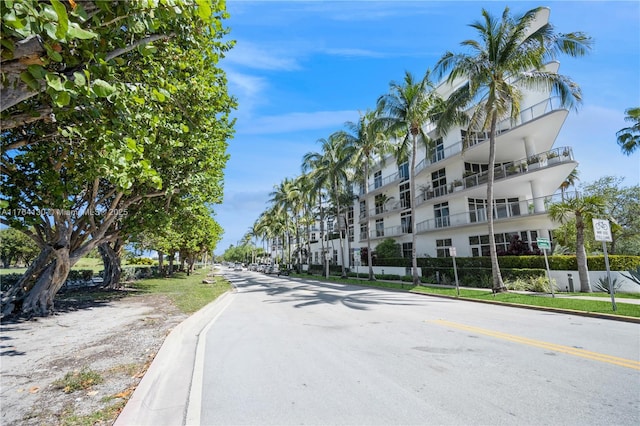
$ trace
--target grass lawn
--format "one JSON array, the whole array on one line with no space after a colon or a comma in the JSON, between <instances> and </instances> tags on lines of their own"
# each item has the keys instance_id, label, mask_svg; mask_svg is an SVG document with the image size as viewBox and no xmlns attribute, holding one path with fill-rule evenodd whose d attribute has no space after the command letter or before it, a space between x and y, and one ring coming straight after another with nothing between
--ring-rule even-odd
<instances>
[{"instance_id":1,"label":"grass lawn","mask_svg":"<svg viewBox=\"0 0 640 426\"><path fill-rule=\"evenodd\" d=\"M223 278L219 276L207 278L215 282L212 284L203 284L202 281L206 274L207 269L198 270L189 276L184 273L176 273L173 277L163 278L154 278L137 281L129 285L133 289L148 293L161 294L165 295L171 299L181 311L187 314L194 313L230 289L231 285Z\"/></svg>"},{"instance_id":2,"label":"grass lawn","mask_svg":"<svg viewBox=\"0 0 640 426\"><path fill-rule=\"evenodd\" d=\"M616 303L617 310L613 311L609 295L602 293L556 293L556 297L553 298L549 295L523 294L512 292L497 294L485 290L464 288L460 290L460 299L467 299L482 300L497 303L504 303L545 307L606 314L634 317L640 317L640 305L624 303ZM298 277L363 286L390 288L425 294L441 295L451 297L458 297L455 288L432 287L427 285L414 286L407 282L392 282L379 280L374 282L360 279L341 279L337 277L324 278L319 276L297 275ZM567 295L582 296L595 296L603 300L592 300L570 299ZM616 301L626 297L638 299L640 295L634 294L616 294Z\"/></svg>"}]
</instances>

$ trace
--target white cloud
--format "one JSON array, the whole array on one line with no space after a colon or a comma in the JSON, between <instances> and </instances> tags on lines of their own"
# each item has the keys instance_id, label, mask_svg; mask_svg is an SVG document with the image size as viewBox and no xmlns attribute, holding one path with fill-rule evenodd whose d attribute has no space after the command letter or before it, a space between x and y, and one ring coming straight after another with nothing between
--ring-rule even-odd
<instances>
[{"instance_id":1,"label":"white cloud","mask_svg":"<svg viewBox=\"0 0 640 426\"><path fill-rule=\"evenodd\" d=\"M380 58L386 56L379 52L364 49L354 48L327 48L323 50L322 49L322 53L335 56L357 57Z\"/></svg>"},{"instance_id":2,"label":"white cloud","mask_svg":"<svg viewBox=\"0 0 640 426\"><path fill-rule=\"evenodd\" d=\"M249 68L264 70L293 71L301 68L297 61L287 53L267 45L261 46L248 42L238 41L236 45L226 54L225 62L238 65Z\"/></svg>"},{"instance_id":3,"label":"white cloud","mask_svg":"<svg viewBox=\"0 0 640 426\"><path fill-rule=\"evenodd\" d=\"M284 133L333 127L340 128L348 121L354 121L358 119L358 111L322 111L306 113L307 112L296 112L274 116L266 116L254 118L246 123L241 130L243 134L265 134Z\"/></svg>"}]
</instances>

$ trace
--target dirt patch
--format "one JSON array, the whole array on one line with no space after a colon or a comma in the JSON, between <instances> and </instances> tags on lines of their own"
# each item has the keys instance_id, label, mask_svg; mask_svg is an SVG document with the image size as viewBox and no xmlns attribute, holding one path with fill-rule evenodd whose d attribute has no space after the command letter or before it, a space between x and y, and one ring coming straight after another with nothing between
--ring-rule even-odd
<instances>
[{"instance_id":1,"label":"dirt patch","mask_svg":"<svg viewBox=\"0 0 640 426\"><path fill-rule=\"evenodd\" d=\"M158 295L128 295L100 302L78 298L55 302L58 312L53 316L25 321L5 321L0 327L0 425L45 425L82 424L109 425L113 423L171 330L186 318L166 297ZM68 372L95 371L104 380L83 390L68 392L53 383L63 379ZM94 416L91 420L79 421L82 416ZM104 409L105 415L95 415Z\"/></svg>"}]
</instances>

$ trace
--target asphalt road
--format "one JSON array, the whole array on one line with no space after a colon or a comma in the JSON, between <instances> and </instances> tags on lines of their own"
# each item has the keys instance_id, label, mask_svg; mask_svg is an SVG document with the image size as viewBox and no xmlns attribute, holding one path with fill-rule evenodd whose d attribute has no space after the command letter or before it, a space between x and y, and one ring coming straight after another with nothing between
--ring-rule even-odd
<instances>
[{"instance_id":1,"label":"asphalt road","mask_svg":"<svg viewBox=\"0 0 640 426\"><path fill-rule=\"evenodd\" d=\"M245 271L226 274L239 289L216 318L204 330L202 351L198 357L203 374L193 382L188 424L215 425L477 425L560 425L640 425L640 328L638 324L466 302L392 291L292 279Z\"/></svg>"}]
</instances>

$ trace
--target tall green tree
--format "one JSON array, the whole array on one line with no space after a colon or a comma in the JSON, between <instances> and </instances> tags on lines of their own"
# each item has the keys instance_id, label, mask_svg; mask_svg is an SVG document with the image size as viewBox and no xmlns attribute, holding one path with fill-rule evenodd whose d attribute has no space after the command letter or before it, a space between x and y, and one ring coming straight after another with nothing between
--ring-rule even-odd
<instances>
[{"instance_id":1,"label":"tall green tree","mask_svg":"<svg viewBox=\"0 0 640 426\"><path fill-rule=\"evenodd\" d=\"M606 218L610 218L611 223L612 242L609 243L608 250L609 254L626 254L639 255L637 251L640 246L640 185L624 186L624 177L604 176L593 182L582 185L581 189L585 195L603 197L606 208Z\"/></svg>"},{"instance_id":2,"label":"tall green tree","mask_svg":"<svg viewBox=\"0 0 640 426\"><path fill-rule=\"evenodd\" d=\"M321 143L322 149L322 153L307 153L303 158L303 165L308 164L314 167L312 174L320 186L326 186L332 203L335 207L337 212L336 221L339 231L341 262L341 273L342 277L346 277L346 269L345 265L342 228L346 223L346 212L340 202L340 194L344 192L345 186L349 179L350 166L354 151L353 146L344 139L341 132L335 132L326 139L321 139L317 142Z\"/></svg>"},{"instance_id":3,"label":"tall green tree","mask_svg":"<svg viewBox=\"0 0 640 426\"><path fill-rule=\"evenodd\" d=\"M128 50L119 56L125 62L112 72L100 91L79 92L73 108L53 105L57 123L38 121L14 128L2 134L2 202L7 205L9 214L2 216L1 222L25 231L42 248L41 254L16 287L2 297L3 313L11 312L21 300L24 315L45 315L53 311L53 298L63 283L71 266L80 258L103 242L112 242L124 235L123 218L153 198L164 197L169 204L174 197L192 194L211 203L221 201L223 170L227 158L225 141L232 135L232 123L227 116L235 102L227 95L225 74L217 67L218 58L231 46L219 40L226 34L219 21L226 12L210 9L204 19L190 9L186 14L175 17L181 33L158 39L139 49Z\"/></svg>"},{"instance_id":4,"label":"tall green tree","mask_svg":"<svg viewBox=\"0 0 640 426\"><path fill-rule=\"evenodd\" d=\"M606 212L606 206L604 198L598 195L581 196L576 194L575 196L566 198L563 202L551 204L548 209L548 213L551 219L560 223L565 223L575 218L576 240L576 259L580 284L581 292L591 292L591 289L584 241L585 235L585 228L590 225L593 218L597 218Z\"/></svg>"},{"instance_id":5,"label":"tall green tree","mask_svg":"<svg viewBox=\"0 0 640 426\"><path fill-rule=\"evenodd\" d=\"M411 206L412 260L412 269L413 283L417 286L420 282L417 265L415 199L415 177L416 157L419 144L421 143L428 148L432 145L432 140L424 129L425 124L435 121L443 109L444 105L438 96L430 79L429 70L423 78L418 80L410 73L406 71L403 83L391 82L389 93L380 97L378 101L378 110L382 112L379 118L388 137L399 139L394 149L396 158L399 162L410 161L409 174L409 179Z\"/></svg>"},{"instance_id":6,"label":"tall green tree","mask_svg":"<svg viewBox=\"0 0 640 426\"><path fill-rule=\"evenodd\" d=\"M354 170L362 170L362 176L355 176L356 180L363 182L362 187L364 191L364 197L366 201L368 190L368 183L370 175L370 169L375 160L380 160L384 159L385 154L389 152L391 148L388 137L384 133L382 127L383 122L377 118L377 111L369 110L362 114L357 122L347 122L346 125L347 130L341 135L346 139L348 143L354 147L354 153L351 166ZM369 206L367 206L365 212L367 220L367 234L366 238L367 242L367 255L369 280L374 282L375 278L373 271L371 243L369 213Z\"/></svg>"},{"instance_id":7,"label":"tall green tree","mask_svg":"<svg viewBox=\"0 0 640 426\"><path fill-rule=\"evenodd\" d=\"M482 9L482 19L469 25L477 31L477 39L464 40L461 44L468 52L456 54L447 51L436 64L436 71L440 77L448 73L447 80L450 84L462 77L466 82L453 92L448 99L449 111L459 111L474 107L471 114L467 135L487 131L489 135L487 202L489 206L493 206L496 150L495 145L497 122L509 118L515 121L520 113L523 89L550 91L560 97L563 106L575 107L581 102L582 96L579 86L566 76L547 71L544 65L563 54L578 58L588 53L592 44L592 39L582 32L558 33L550 23L538 24L536 20L546 9L538 7L518 16L511 15L507 6L500 18L493 17L487 10ZM493 208L487 208L487 216L494 291L507 291L500 272L495 242Z\"/></svg>"},{"instance_id":8,"label":"tall green tree","mask_svg":"<svg viewBox=\"0 0 640 426\"><path fill-rule=\"evenodd\" d=\"M622 152L630 156L634 151L640 147L640 107L636 107L634 108L630 108L625 111L626 116L624 121L632 122L631 126L619 130L616 134L617 138L617 142L621 148Z\"/></svg>"}]
</instances>

